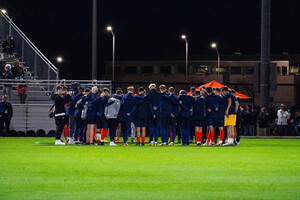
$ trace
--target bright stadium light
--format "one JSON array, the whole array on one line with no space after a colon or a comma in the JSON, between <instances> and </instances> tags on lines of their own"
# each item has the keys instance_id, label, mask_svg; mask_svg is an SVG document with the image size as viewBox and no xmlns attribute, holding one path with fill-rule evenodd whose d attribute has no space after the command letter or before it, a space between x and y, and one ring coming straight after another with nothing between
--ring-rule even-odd
<instances>
[{"instance_id":1,"label":"bright stadium light","mask_svg":"<svg viewBox=\"0 0 300 200\"><path fill-rule=\"evenodd\" d=\"M216 48L217 44L216 46L216 43L212 43L211 46L212 48Z\"/></svg>"},{"instance_id":2,"label":"bright stadium light","mask_svg":"<svg viewBox=\"0 0 300 200\"><path fill-rule=\"evenodd\" d=\"M183 39L186 39L186 35L181 35L182 40Z\"/></svg>"},{"instance_id":3,"label":"bright stadium light","mask_svg":"<svg viewBox=\"0 0 300 200\"><path fill-rule=\"evenodd\" d=\"M112 27L111 26L107 26L106 30L107 28L107 31L112 31Z\"/></svg>"},{"instance_id":4,"label":"bright stadium light","mask_svg":"<svg viewBox=\"0 0 300 200\"><path fill-rule=\"evenodd\" d=\"M59 62L59 63L63 61L63 58L61 57L57 57L57 62Z\"/></svg>"},{"instance_id":5,"label":"bright stadium light","mask_svg":"<svg viewBox=\"0 0 300 200\"><path fill-rule=\"evenodd\" d=\"M8 12L4 9L3 9L0 11L4 14L6 14Z\"/></svg>"}]
</instances>

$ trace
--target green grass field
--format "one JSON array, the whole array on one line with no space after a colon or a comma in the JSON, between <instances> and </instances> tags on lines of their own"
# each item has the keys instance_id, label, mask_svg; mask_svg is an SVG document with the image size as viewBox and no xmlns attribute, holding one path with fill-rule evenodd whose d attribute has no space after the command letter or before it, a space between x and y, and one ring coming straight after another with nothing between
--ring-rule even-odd
<instances>
[{"instance_id":1,"label":"green grass field","mask_svg":"<svg viewBox=\"0 0 300 200\"><path fill-rule=\"evenodd\" d=\"M233 147L183 147L179 146L165 147L137 147L132 144L128 147L90 146L77 146L73 145L61 146L54 146L54 138L0 138L0 199L118 199L209 199L300 199L300 140L294 139L242 139L241 145Z\"/></svg>"}]
</instances>

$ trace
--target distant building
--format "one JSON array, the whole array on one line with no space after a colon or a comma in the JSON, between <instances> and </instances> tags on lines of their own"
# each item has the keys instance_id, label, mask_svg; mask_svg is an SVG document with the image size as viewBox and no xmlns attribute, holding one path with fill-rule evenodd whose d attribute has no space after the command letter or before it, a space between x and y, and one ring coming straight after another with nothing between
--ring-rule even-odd
<instances>
[{"instance_id":1,"label":"distant building","mask_svg":"<svg viewBox=\"0 0 300 200\"><path fill-rule=\"evenodd\" d=\"M234 55L221 55L220 69L218 74L217 60L216 56L189 56L188 79L188 84L185 83L185 57L168 56L164 60L142 61L115 61L115 87L124 87L130 84L137 86L142 85L146 86L149 82L163 83L175 86L178 90L182 88L187 90L191 85L196 86L214 80L218 81L247 95L254 97L253 102L257 107L259 104L259 93L253 91L253 84L257 79L254 75L254 65L260 61L260 55L243 55L239 52ZM271 56L272 63L277 63L277 84L278 82L277 92L271 92L274 105L284 103L290 106L295 106L300 107L300 86L296 87L300 82L300 55L298 55L284 53ZM111 62L107 62L104 79L111 79Z\"/></svg>"}]
</instances>

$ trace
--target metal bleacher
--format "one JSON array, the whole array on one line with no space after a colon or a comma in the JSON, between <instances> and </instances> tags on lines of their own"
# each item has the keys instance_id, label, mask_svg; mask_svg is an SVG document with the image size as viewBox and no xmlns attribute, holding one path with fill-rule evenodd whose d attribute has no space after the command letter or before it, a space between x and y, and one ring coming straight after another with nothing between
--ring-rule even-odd
<instances>
[{"instance_id":1,"label":"metal bleacher","mask_svg":"<svg viewBox=\"0 0 300 200\"><path fill-rule=\"evenodd\" d=\"M6 64L10 64L13 66L15 59L18 59L23 67L24 71L24 81L28 89L27 94L26 104L20 104L18 94L16 88L20 80L17 79L9 80L0 79L0 90L1 92L5 84L12 84L12 95L11 104L12 102L14 112L10 128L17 131L27 132L33 130L33 131L44 130L46 134L55 129L55 125L54 118L50 119L48 109L51 107L52 103L50 96L54 88L59 84L64 86L68 86L75 82L79 82L85 86L111 87L111 81L83 80L59 80L59 71L39 50L17 26L9 17L6 13L0 12L0 38L1 43L0 52L3 53L2 42L7 35L12 35L16 45L14 57L9 57L5 55Z\"/></svg>"}]
</instances>

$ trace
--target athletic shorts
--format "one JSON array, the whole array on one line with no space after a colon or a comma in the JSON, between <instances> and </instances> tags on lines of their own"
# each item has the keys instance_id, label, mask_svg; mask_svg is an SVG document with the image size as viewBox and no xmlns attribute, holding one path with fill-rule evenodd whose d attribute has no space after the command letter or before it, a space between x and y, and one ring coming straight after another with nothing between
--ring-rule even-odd
<instances>
[{"instance_id":1,"label":"athletic shorts","mask_svg":"<svg viewBox=\"0 0 300 200\"><path fill-rule=\"evenodd\" d=\"M217 127L224 127L224 119L217 119L216 124Z\"/></svg>"},{"instance_id":2,"label":"athletic shorts","mask_svg":"<svg viewBox=\"0 0 300 200\"><path fill-rule=\"evenodd\" d=\"M234 114L230 115L227 116L226 114L224 118L225 119L224 122L224 126L235 126L236 124L236 117L238 117Z\"/></svg>"},{"instance_id":3,"label":"athletic shorts","mask_svg":"<svg viewBox=\"0 0 300 200\"><path fill-rule=\"evenodd\" d=\"M206 121L206 125L209 126L215 126L216 125L215 120L215 118L207 118Z\"/></svg>"},{"instance_id":4,"label":"athletic shorts","mask_svg":"<svg viewBox=\"0 0 300 200\"><path fill-rule=\"evenodd\" d=\"M95 115L87 115L86 122L88 124L96 124L97 118L97 116Z\"/></svg>"},{"instance_id":5,"label":"athletic shorts","mask_svg":"<svg viewBox=\"0 0 300 200\"><path fill-rule=\"evenodd\" d=\"M204 121L202 120L194 120L194 126L197 127L203 127L204 125Z\"/></svg>"},{"instance_id":6,"label":"athletic shorts","mask_svg":"<svg viewBox=\"0 0 300 200\"><path fill-rule=\"evenodd\" d=\"M137 118L135 122L135 126L138 127L147 127L147 120L145 119L141 119Z\"/></svg>"},{"instance_id":7,"label":"athletic shorts","mask_svg":"<svg viewBox=\"0 0 300 200\"><path fill-rule=\"evenodd\" d=\"M97 129L103 129L101 128L105 129L108 129L108 125L107 121L105 117L97 117L97 124L96 122L97 126Z\"/></svg>"}]
</instances>

